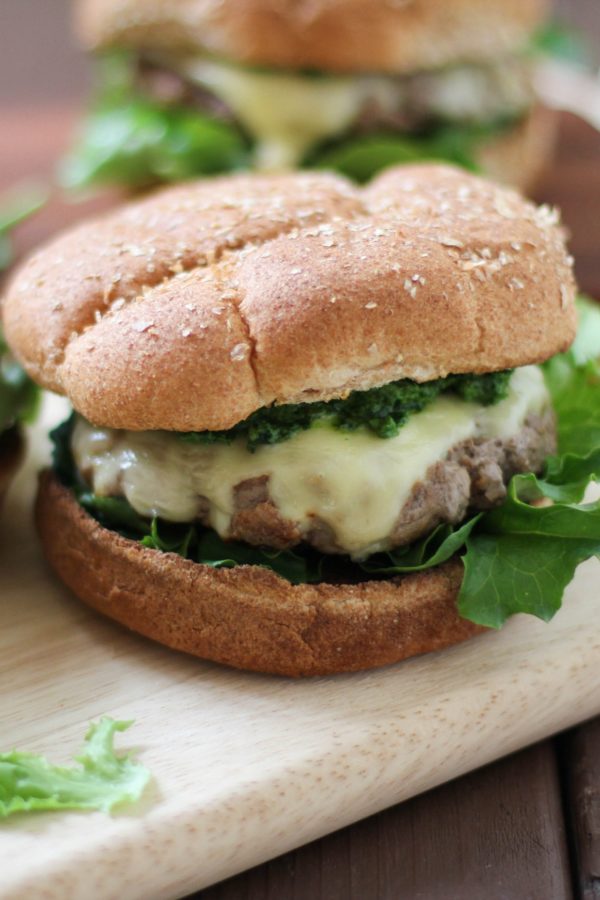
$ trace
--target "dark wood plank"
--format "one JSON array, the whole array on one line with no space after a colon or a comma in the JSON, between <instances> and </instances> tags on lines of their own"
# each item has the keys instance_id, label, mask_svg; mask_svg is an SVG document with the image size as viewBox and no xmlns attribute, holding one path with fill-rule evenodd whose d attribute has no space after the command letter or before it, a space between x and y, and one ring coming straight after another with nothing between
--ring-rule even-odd
<instances>
[{"instance_id":1,"label":"dark wood plank","mask_svg":"<svg viewBox=\"0 0 600 900\"><path fill-rule=\"evenodd\" d=\"M600 134L576 117L566 114L561 116L561 125L556 159L536 188L535 199L560 207L564 221L570 233L570 245L576 261L575 265L577 277L582 290L600 299L600 268L599 259L600 237Z\"/></svg>"},{"instance_id":2,"label":"dark wood plank","mask_svg":"<svg viewBox=\"0 0 600 900\"><path fill-rule=\"evenodd\" d=\"M368 819L195 895L195 900L389 900L452 900L566 900L572 896L567 845L562 813L557 761L551 742L546 742Z\"/></svg>"},{"instance_id":3,"label":"dark wood plank","mask_svg":"<svg viewBox=\"0 0 600 900\"><path fill-rule=\"evenodd\" d=\"M562 741L562 759L565 776L565 797L567 805L577 884L582 900L600 900L600 718L567 734Z\"/></svg>"}]
</instances>

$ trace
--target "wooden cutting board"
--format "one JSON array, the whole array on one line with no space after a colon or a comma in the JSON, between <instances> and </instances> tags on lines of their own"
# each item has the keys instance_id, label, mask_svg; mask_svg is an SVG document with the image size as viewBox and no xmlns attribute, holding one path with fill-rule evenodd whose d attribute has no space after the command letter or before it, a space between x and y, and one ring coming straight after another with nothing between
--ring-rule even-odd
<instances>
[{"instance_id":1,"label":"wooden cutting board","mask_svg":"<svg viewBox=\"0 0 600 900\"><path fill-rule=\"evenodd\" d=\"M124 898L128 900L179 897L382 809L600 712L600 562L581 565L560 612L549 626L528 617L516 617L499 633L488 633L464 645L375 672L297 682L236 672L174 653L128 633L84 608L55 582L43 563L31 524L34 473L48 453L44 430L60 414L57 401L46 406L44 420L31 435L29 461L7 501L0 532L0 748L28 749L65 764L78 749L89 722L104 714L137 721L119 740L119 747L135 750L154 775L153 782L140 803L111 816L100 813L55 813L13 817L0 825L0 897L7 900Z\"/></svg>"}]
</instances>

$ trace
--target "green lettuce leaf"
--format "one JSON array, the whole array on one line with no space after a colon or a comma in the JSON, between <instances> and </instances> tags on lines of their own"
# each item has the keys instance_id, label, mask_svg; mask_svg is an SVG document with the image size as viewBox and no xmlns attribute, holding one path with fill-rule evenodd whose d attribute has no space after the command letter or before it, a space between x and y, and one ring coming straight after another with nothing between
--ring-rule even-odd
<instances>
[{"instance_id":1,"label":"green lettuce leaf","mask_svg":"<svg viewBox=\"0 0 600 900\"><path fill-rule=\"evenodd\" d=\"M579 327L577 338L571 348L565 353L557 355L544 364L546 382L551 393L558 420L558 434L559 454L571 453L584 456L588 450L600 446L600 307L582 298L578 301Z\"/></svg>"},{"instance_id":2,"label":"green lettuce leaf","mask_svg":"<svg viewBox=\"0 0 600 900\"><path fill-rule=\"evenodd\" d=\"M28 378L23 370L11 356L0 332L0 433L9 428L17 422L30 422L35 418L39 405L40 392L36 385Z\"/></svg>"},{"instance_id":3,"label":"green lettuce leaf","mask_svg":"<svg viewBox=\"0 0 600 900\"><path fill-rule=\"evenodd\" d=\"M578 302L579 328L576 340L567 352L554 357L543 366L557 416L559 455L548 459L543 477L537 479L534 474L518 475L512 479L505 504L483 515L476 528L466 537L465 572L458 603L461 616L483 625L498 627L513 613L529 613L548 621L560 607L565 586L572 580L576 567L585 560L600 555L600 501L580 503L589 484L600 480L600 308L581 297Z\"/></svg>"},{"instance_id":4,"label":"green lettuce leaf","mask_svg":"<svg viewBox=\"0 0 600 900\"><path fill-rule=\"evenodd\" d=\"M531 52L553 57L577 64L592 64L594 55L589 44L581 32L562 21L550 20L547 24L536 32L531 42Z\"/></svg>"},{"instance_id":5,"label":"green lettuce leaf","mask_svg":"<svg viewBox=\"0 0 600 900\"><path fill-rule=\"evenodd\" d=\"M132 759L131 755L116 755L113 748L114 733L126 730L132 723L103 717L100 722L91 726L87 734L82 752L76 759L80 766L71 768L55 766L41 756L16 750L0 754L0 818L15 813L39 810L84 809L97 809L108 812L118 805L137 802L151 777L146 768Z\"/></svg>"},{"instance_id":6,"label":"green lettuce leaf","mask_svg":"<svg viewBox=\"0 0 600 900\"><path fill-rule=\"evenodd\" d=\"M586 458L569 457L568 465L562 466L562 478L568 473L575 480L557 485L538 479L532 474L515 476L512 480L505 503L481 518L477 529L466 538L465 571L458 603L460 615L472 621L490 627L500 627L510 615L527 612L548 622L561 606L564 589L573 578L576 567L587 558L600 555L600 502L584 503L570 502L572 498L581 497L588 482L600 480L600 448ZM553 505L532 505L530 501L545 498L553 500ZM553 477L558 480L560 465L557 461Z\"/></svg>"},{"instance_id":7,"label":"green lettuce leaf","mask_svg":"<svg viewBox=\"0 0 600 900\"><path fill-rule=\"evenodd\" d=\"M0 199L0 271L9 266L13 258L11 238L11 230L39 210L46 202L48 198L47 187L35 181L17 186Z\"/></svg>"},{"instance_id":8,"label":"green lettuce leaf","mask_svg":"<svg viewBox=\"0 0 600 900\"><path fill-rule=\"evenodd\" d=\"M122 184L132 187L143 187L159 182L181 181L198 175L208 175L246 167L248 160L248 141L235 125L217 120L195 108L158 101L145 95L135 83L135 62L126 54L112 54L100 62L98 80L101 88L83 123L77 140L70 154L62 161L59 172L60 181L66 188L78 188L102 183Z\"/></svg>"},{"instance_id":9,"label":"green lettuce leaf","mask_svg":"<svg viewBox=\"0 0 600 900\"><path fill-rule=\"evenodd\" d=\"M360 183L366 182L382 169L395 164L429 161L443 161L450 162L472 171L478 171L477 158L479 146L503 129L510 123L502 122L482 125L442 124L425 135L389 134L358 136L348 136L315 152L307 162L310 167L335 170Z\"/></svg>"}]
</instances>

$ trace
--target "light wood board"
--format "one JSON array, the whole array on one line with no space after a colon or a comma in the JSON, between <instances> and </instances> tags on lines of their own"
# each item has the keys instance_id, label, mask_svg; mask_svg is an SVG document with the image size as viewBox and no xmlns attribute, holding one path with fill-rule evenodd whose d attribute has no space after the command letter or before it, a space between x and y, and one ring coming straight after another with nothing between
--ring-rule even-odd
<instances>
[{"instance_id":1,"label":"light wood board","mask_svg":"<svg viewBox=\"0 0 600 900\"><path fill-rule=\"evenodd\" d=\"M29 461L8 499L0 531L0 749L25 748L65 764L78 749L89 722L105 714L137 721L119 740L119 747L136 749L155 777L141 803L112 816L96 813L56 813L14 817L0 825L0 897L4 900L96 900L117 897L126 900L179 897L375 812L600 712L600 565L596 560L581 566L560 612L549 626L528 617L514 618L500 633L489 633L464 645L375 672L297 682L236 672L174 653L134 636L87 610L55 582L42 561L30 520L34 473L48 451L41 424L33 438ZM45 419L56 416L56 405L46 409Z\"/></svg>"}]
</instances>

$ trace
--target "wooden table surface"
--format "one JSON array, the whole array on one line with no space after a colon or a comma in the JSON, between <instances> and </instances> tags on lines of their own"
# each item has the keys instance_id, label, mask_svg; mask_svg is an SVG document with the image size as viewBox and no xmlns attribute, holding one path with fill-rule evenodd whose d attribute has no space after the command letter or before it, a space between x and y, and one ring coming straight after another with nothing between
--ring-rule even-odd
<instances>
[{"instance_id":1,"label":"wooden table surface","mask_svg":"<svg viewBox=\"0 0 600 900\"><path fill-rule=\"evenodd\" d=\"M600 899L600 719L535 746L197 894L197 900L402 900L482 900L522 900L564 900L575 897L592 900ZM84 79L82 62L70 51L65 29L66 4L61 0L2 0L1 34L7 37L9 20L15 39L0 65L0 191L30 174L47 173L68 141ZM538 199L561 205L571 235L581 288L600 298L600 136L571 117L563 117L558 161L539 186ZM19 230L17 252L23 252L68 222L110 202L108 198L73 207L56 200ZM600 36L598 0L580 0L564 6ZM19 70L19 82L6 74L8 65ZM23 16L36 25L33 33L23 27ZM28 51L19 55L19 36Z\"/></svg>"}]
</instances>

